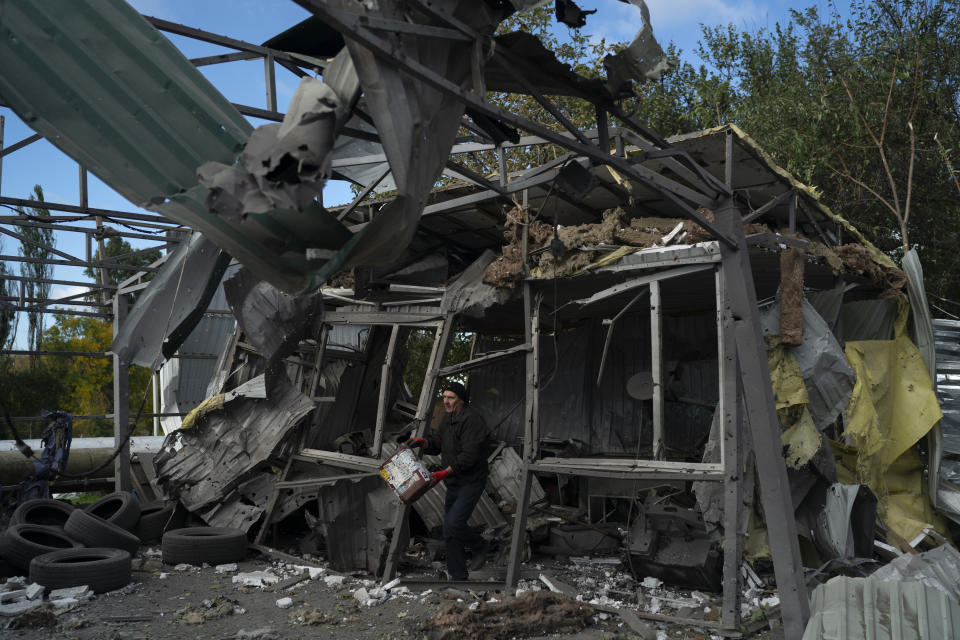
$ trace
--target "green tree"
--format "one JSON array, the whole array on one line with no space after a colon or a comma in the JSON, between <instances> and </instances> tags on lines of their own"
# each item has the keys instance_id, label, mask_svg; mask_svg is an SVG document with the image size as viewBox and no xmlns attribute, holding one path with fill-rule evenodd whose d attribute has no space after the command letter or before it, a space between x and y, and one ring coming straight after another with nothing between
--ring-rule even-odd
<instances>
[{"instance_id":1,"label":"green tree","mask_svg":"<svg viewBox=\"0 0 960 640\"><path fill-rule=\"evenodd\" d=\"M141 253L135 251L128 241L119 236L111 236L105 241L103 251L106 260L117 259L118 264L135 267L143 267L148 266L160 258L161 254L159 249L150 250ZM112 268L106 268L106 284L118 285L135 273L131 271ZM88 266L84 271L85 275L101 284L101 269ZM99 248L96 253L95 261L102 260Z\"/></svg>"},{"instance_id":2,"label":"green tree","mask_svg":"<svg viewBox=\"0 0 960 640\"><path fill-rule=\"evenodd\" d=\"M105 415L113 412L113 368L112 359L108 357L70 356L47 356L45 360L57 360L51 367L56 367L62 386L60 408L78 415ZM44 339L48 349L54 351L103 352L110 348L112 341L112 324L108 321L93 317L57 315L55 324L48 329ZM150 371L142 367L132 366L130 370L129 386L130 390L129 397L131 418L135 417L142 402L144 414L152 412L152 396L149 392L151 381ZM113 421L108 419L77 421L77 434L88 436L113 435ZM137 433L145 434L150 433L152 422L150 418L141 418L137 423Z\"/></svg>"},{"instance_id":3,"label":"green tree","mask_svg":"<svg viewBox=\"0 0 960 640\"><path fill-rule=\"evenodd\" d=\"M636 104L638 116L667 133L689 131L726 122L737 123L782 165L801 180L820 189L827 204L861 229L874 243L896 257L907 244L917 248L923 258L928 291L945 297L956 288L960 274L957 184L949 162L960 146L960 94L960 4L925 0L852 1L846 19L832 3L825 17L816 7L792 12L789 20L769 30L744 31L733 26L704 28L698 52L705 63L698 70L686 62L662 83L644 87Z\"/></svg>"},{"instance_id":4,"label":"green tree","mask_svg":"<svg viewBox=\"0 0 960 640\"><path fill-rule=\"evenodd\" d=\"M51 250L56 243L52 227L17 226L18 232L22 236L20 254L28 260L21 263L21 275L27 278L24 282L25 298L31 300L28 304L31 310L27 312L29 326L28 333L28 350L39 350L42 345L44 318L39 301L48 299L51 285L48 281L52 273L52 265L46 262L54 255ZM17 206L18 215L42 222L50 218L49 210L42 206L44 199L43 191L41 185L36 185L30 199L39 205L25 209ZM38 359L34 357L30 359L31 366L38 365Z\"/></svg>"}]
</instances>

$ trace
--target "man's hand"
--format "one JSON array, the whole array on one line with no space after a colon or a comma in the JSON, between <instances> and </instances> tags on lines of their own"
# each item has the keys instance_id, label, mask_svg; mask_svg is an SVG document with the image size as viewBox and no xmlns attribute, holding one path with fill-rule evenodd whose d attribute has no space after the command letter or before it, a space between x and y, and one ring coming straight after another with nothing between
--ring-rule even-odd
<instances>
[{"instance_id":1,"label":"man's hand","mask_svg":"<svg viewBox=\"0 0 960 640\"><path fill-rule=\"evenodd\" d=\"M449 469L445 469L440 471L432 472L430 476L431 482L431 486L434 486L444 479L450 475Z\"/></svg>"},{"instance_id":2,"label":"man's hand","mask_svg":"<svg viewBox=\"0 0 960 640\"><path fill-rule=\"evenodd\" d=\"M419 447L425 447L427 443L425 439L417 437L413 437L406 440L403 444L412 449Z\"/></svg>"}]
</instances>

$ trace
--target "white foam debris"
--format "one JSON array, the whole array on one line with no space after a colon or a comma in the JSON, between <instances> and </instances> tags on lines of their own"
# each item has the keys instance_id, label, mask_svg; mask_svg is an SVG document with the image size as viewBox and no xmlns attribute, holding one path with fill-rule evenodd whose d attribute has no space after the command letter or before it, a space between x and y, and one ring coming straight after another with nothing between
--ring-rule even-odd
<instances>
[{"instance_id":1,"label":"white foam debris","mask_svg":"<svg viewBox=\"0 0 960 640\"><path fill-rule=\"evenodd\" d=\"M651 589L655 589L659 587L663 584L662 581L657 578L648 576L644 578L641 584L644 588Z\"/></svg>"},{"instance_id":2,"label":"white foam debris","mask_svg":"<svg viewBox=\"0 0 960 640\"><path fill-rule=\"evenodd\" d=\"M341 575L331 575L329 576L325 576L323 579L326 586L330 587L343 584L345 580L345 577Z\"/></svg>"},{"instance_id":3,"label":"white foam debris","mask_svg":"<svg viewBox=\"0 0 960 640\"><path fill-rule=\"evenodd\" d=\"M284 597L276 600L276 607L283 609L291 608L293 605L293 601L291 597Z\"/></svg>"},{"instance_id":4,"label":"white foam debris","mask_svg":"<svg viewBox=\"0 0 960 640\"><path fill-rule=\"evenodd\" d=\"M215 565L215 573L219 574L236 572L238 569L237 563L229 563L225 564Z\"/></svg>"},{"instance_id":5,"label":"white foam debris","mask_svg":"<svg viewBox=\"0 0 960 640\"><path fill-rule=\"evenodd\" d=\"M268 570L263 571L257 571L237 574L232 577L232 583L247 586L261 588L278 583L280 579L276 574Z\"/></svg>"}]
</instances>

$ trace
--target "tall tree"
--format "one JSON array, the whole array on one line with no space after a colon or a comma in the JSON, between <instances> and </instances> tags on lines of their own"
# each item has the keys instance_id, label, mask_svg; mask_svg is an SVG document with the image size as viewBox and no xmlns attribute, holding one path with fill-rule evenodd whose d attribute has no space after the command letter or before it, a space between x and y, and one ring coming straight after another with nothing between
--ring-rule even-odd
<instances>
[{"instance_id":1,"label":"tall tree","mask_svg":"<svg viewBox=\"0 0 960 640\"><path fill-rule=\"evenodd\" d=\"M895 257L909 244L918 249L924 261L927 291L945 297L960 284L960 255L955 248L960 240L958 185L950 161L960 149L960 3L928 0L852 0L847 18L831 3L825 16L817 7L791 12L790 19L770 30L743 31L734 26L705 27L698 52L705 63L698 68L686 62L663 84L645 87L636 105L639 116L668 133L732 122L738 124L782 165L803 181L820 189L827 204L860 228L875 243Z\"/></svg>"},{"instance_id":2,"label":"tall tree","mask_svg":"<svg viewBox=\"0 0 960 640\"><path fill-rule=\"evenodd\" d=\"M29 261L21 262L21 275L27 278L24 282L25 298L32 300L28 304L31 310L27 312L29 326L28 333L28 350L39 350L42 345L44 322L44 315L38 302L48 298L51 286L48 281L52 274L52 265L47 262L53 254L50 250L56 243L53 229L48 227L23 226L17 225L18 232L22 236L20 254ZM26 209L17 206L18 215L40 222L48 222L50 217L49 210L43 207L44 197L42 187L36 184L30 200L39 204ZM37 365L38 358L34 357L30 361L32 367Z\"/></svg>"},{"instance_id":3,"label":"tall tree","mask_svg":"<svg viewBox=\"0 0 960 640\"><path fill-rule=\"evenodd\" d=\"M60 408L81 415L103 415L113 412L113 369L111 359L105 357L57 356L48 366L56 367L63 389L60 399ZM112 324L108 321L93 317L56 315L56 321L46 332L44 341L50 351L103 352L109 349L113 339ZM152 412L152 395L148 391L152 382L150 372L143 367L133 366L130 370L130 394L131 412L134 416L142 404L144 413ZM112 421L105 419L93 419L77 423L78 435L109 435L113 433ZM150 433L151 418L143 418L137 422L138 433Z\"/></svg>"},{"instance_id":4,"label":"tall tree","mask_svg":"<svg viewBox=\"0 0 960 640\"><path fill-rule=\"evenodd\" d=\"M159 248L140 253L133 248L129 242L118 236L110 236L104 244L103 253L106 259L116 259L117 264L136 267L143 267L148 266L160 258L161 254ZM107 284L118 285L135 273L131 271L112 268L106 268ZM101 282L100 268L87 267L84 271L85 275L96 281ZM96 261L102 260L99 248L96 253Z\"/></svg>"},{"instance_id":5,"label":"tall tree","mask_svg":"<svg viewBox=\"0 0 960 640\"><path fill-rule=\"evenodd\" d=\"M1 299L15 297L17 293L16 281L8 278L12 274L5 262L0 262L0 349L8 349L15 337L16 329L16 313L13 309L13 304L9 301ZM2 239L0 239L0 253L2 253Z\"/></svg>"}]
</instances>

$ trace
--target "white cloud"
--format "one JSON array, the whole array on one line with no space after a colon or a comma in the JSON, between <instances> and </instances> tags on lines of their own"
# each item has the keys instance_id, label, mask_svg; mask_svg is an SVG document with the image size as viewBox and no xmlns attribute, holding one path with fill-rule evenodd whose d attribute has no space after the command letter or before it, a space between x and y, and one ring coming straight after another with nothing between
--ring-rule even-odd
<instances>
[{"instance_id":1,"label":"white cloud","mask_svg":"<svg viewBox=\"0 0 960 640\"><path fill-rule=\"evenodd\" d=\"M90 293L92 290L88 287L73 285L52 285L49 298L54 299L64 298L75 295ZM63 305L53 305L59 307Z\"/></svg>"},{"instance_id":2,"label":"white cloud","mask_svg":"<svg viewBox=\"0 0 960 640\"><path fill-rule=\"evenodd\" d=\"M710 26L733 24L740 28L750 30L768 26L780 18L784 10L782 2L765 3L750 0L745 2L732 0L646 0L654 33L658 41L664 46L672 40L686 50L700 38L702 24ZM641 12L637 6L616 0L596 0L582 3L583 8L597 8L598 12L588 17L585 32L591 35L591 40L596 41L603 37L609 42L631 42L642 23Z\"/></svg>"}]
</instances>

